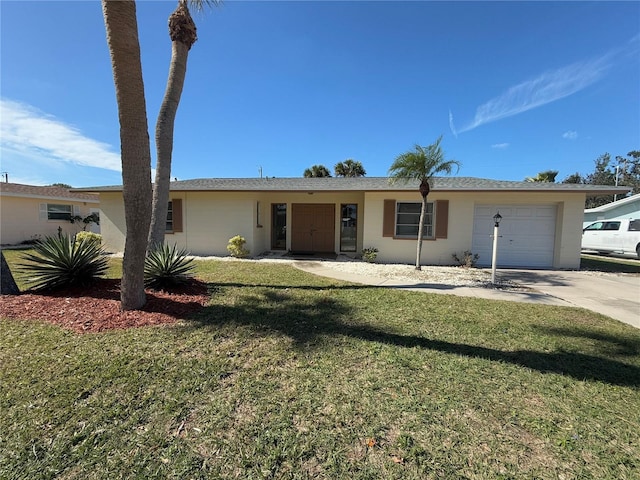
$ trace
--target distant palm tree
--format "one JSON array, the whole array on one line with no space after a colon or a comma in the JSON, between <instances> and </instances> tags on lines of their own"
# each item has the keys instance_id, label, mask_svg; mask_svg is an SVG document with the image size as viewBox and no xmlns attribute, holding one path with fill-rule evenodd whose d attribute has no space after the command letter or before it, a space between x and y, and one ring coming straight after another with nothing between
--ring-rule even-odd
<instances>
[{"instance_id":1,"label":"distant palm tree","mask_svg":"<svg viewBox=\"0 0 640 480\"><path fill-rule=\"evenodd\" d=\"M169 196L173 141L174 123L184 84L189 50L197 39L196 26L191 16L187 3L191 4L196 10L201 10L205 4L218 4L215 0L179 0L177 7L169 18L169 33L172 43L172 52L168 79L164 98L157 118L155 135L157 156L156 161L156 173L153 191L151 222L148 240L148 249L152 248L154 244L163 244L165 232Z\"/></svg>"},{"instance_id":2,"label":"distant palm tree","mask_svg":"<svg viewBox=\"0 0 640 480\"><path fill-rule=\"evenodd\" d=\"M306 178L329 177L331 177L330 171L323 165L313 165L312 167L305 169L303 176Z\"/></svg>"},{"instance_id":3,"label":"distant palm tree","mask_svg":"<svg viewBox=\"0 0 640 480\"><path fill-rule=\"evenodd\" d=\"M348 159L343 162L337 163L334 167L335 177L361 177L366 175L366 172L361 163L362 162L351 160L353 159Z\"/></svg>"},{"instance_id":4,"label":"distant palm tree","mask_svg":"<svg viewBox=\"0 0 640 480\"><path fill-rule=\"evenodd\" d=\"M422 247L424 222L427 205L427 196L430 191L430 181L436 174L441 173L451 174L453 167L458 171L461 164L455 160L445 160L441 145L442 135L434 143L425 147L416 144L414 151L407 152L398 156L388 170L390 184L399 181L408 182L412 180L420 181L419 191L422 198L422 203L418 228L416 263L416 270L421 270L420 260Z\"/></svg>"},{"instance_id":5,"label":"distant palm tree","mask_svg":"<svg viewBox=\"0 0 640 480\"><path fill-rule=\"evenodd\" d=\"M534 177L526 177L524 182L552 183L556 182L554 181L559 172L557 171L550 170L546 171L540 172Z\"/></svg>"},{"instance_id":6,"label":"distant palm tree","mask_svg":"<svg viewBox=\"0 0 640 480\"><path fill-rule=\"evenodd\" d=\"M139 310L146 302L144 287L144 263L150 222L152 190L151 182L150 147L142 71L135 0L102 0L102 6L108 46L110 52L120 127L121 155L125 224L126 230L121 287L121 310Z\"/></svg>"}]
</instances>

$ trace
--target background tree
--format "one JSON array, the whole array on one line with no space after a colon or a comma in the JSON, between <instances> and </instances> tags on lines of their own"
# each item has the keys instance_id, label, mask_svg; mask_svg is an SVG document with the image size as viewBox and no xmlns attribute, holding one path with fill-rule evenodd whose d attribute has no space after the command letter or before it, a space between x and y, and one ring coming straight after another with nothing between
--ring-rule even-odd
<instances>
[{"instance_id":1,"label":"background tree","mask_svg":"<svg viewBox=\"0 0 640 480\"><path fill-rule=\"evenodd\" d=\"M353 159L348 159L343 162L337 163L334 167L334 172L336 177L361 177L366 175L366 172L361 163L362 162L351 160Z\"/></svg>"},{"instance_id":2,"label":"background tree","mask_svg":"<svg viewBox=\"0 0 640 480\"><path fill-rule=\"evenodd\" d=\"M562 182L562 183L569 184L584 184L585 180L579 172L570 175L565 178Z\"/></svg>"},{"instance_id":3,"label":"background tree","mask_svg":"<svg viewBox=\"0 0 640 480\"><path fill-rule=\"evenodd\" d=\"M152 190L151 181L151 159L137 22L135 1L131 0L102 0L102 6L108 47L110 52L120 127L122 174L126 233L121 286L121 310L132 310L141 308L146 302L144 287L144 263L150 222Z\"/></svg>"},{"instance_id":4,"label":"background tree","mask_svg":"<svg viewBox=\"0 0 640 480\"><path fill-rule=\"evenodd\" d=\"M613 185L628 186L632 188L631 194L635 194L640 193L640 151L634 150L628 153L626 157L616 156L614 163L609 153L605 153L599 156L594 162L595 166L593 172L583 176L581 173L577 172L565 178L562 183L571 183L595 185ZM618 196L610 195L587 196L585 203L585 208L594 208L614 201L614 198L620 199L623 196L619 194Z\"/></svg>"},{"instance_id":5,"label":"background tree","mask_svg":"<svg viewBox=\"0 0 640 480\"><path fill-rule=\"evenodd\" d=\"M303 176L306 178L331 177L330 171L323 165L314 165L311 167L304 170Z\"/></svg>"},{"instance_id":6,"label":"background tree","mask_svg":"<svg viewBox=\"0 0 640 480\"><path fill-rule=\"evenodd\" d=\"M560 172L552 170L548 170L546 171L540 172L534 177L526 177L525 180L527 182L554 183L557 175Z\"/></svg>"},{"instance_id":7,"label":"background tree","mask_svg":"<svg viewBox=\"0 0 640 480\"><path fill-rule=\"evenodd\" d=\"M54 183L50 185L52 187L56 187L70 189L72 188L72 186L64 183Z\"/></svg>"},{"instance_id":8,"label":"background tree","mask_svg":"<svg viewBox=\"0 0 640 480\"><path fill-rule=\"evenodd\" d=\"M414 151L409 151L398 156L389 169L389 180L392 184L398 181L408 182L412 180L420 181L419 190L422 199L422 203L419 221L418 230L416 260L416 270L421 270L421 255L425 215L427 207L427 197L430 191L430 181L436 174L441 173L451 174L453 167L458 171L461 164L455 160L446 160L440 144L443 136L440 136L434 143L426 147L415 145Z\"/></svg>"},{"instance_id":9,"label":"background tree","mask_svg":"<svg viewBox=\"0 0 640 480\"><path fill-rule=\"evenodd\" d=\"M188 3L198 10L202 10L203 6L216 3L216 1L202 0L179 0L177 7L169 18L169 34L172 44L172 50L169 73L165 93L157 119L155 132L156 148L156 174L153 189L151 222L149 231L148 248L151 249L154 244L163 244L165 234L170 185L174 127L176 115L184 85L189 51L197 39L196 26L189 11Z\"/></svg>"},{"instance_id":10,"label":"background tree","mask_svg":"<svg viewBox=\"0 0 640 480\"><path fill-rule=\"evenodd\" d=\"M632 187L632 195L640 193L640 151L636 150L628 152L626 157L620 156L616 156L616 161L618 165L618 185L622 185Z\"/></svg>"},{"instance_id":11,"label":"background tree","mask_svg":"<svg viewBox=\"0 0 640 480\"><path fill-rule=\"evenodd\" d=\"M592 185L615 185L615 167L611 168L611 157L609 153L605 153L601 155L594 161L595 167L594 171L585 177L585 183ZM593 208L610 203L614 200L614 195L601 195L597 196L587 196L585 204L585 208Z\"/></svg>"}]
</instances>

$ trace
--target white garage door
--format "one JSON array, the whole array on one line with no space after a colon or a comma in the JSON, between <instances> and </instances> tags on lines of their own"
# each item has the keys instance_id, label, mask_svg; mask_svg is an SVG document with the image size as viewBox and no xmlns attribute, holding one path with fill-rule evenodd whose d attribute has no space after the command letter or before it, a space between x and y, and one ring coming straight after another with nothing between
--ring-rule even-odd
<instances>
[{"instance_id":1,"label":"white garage door","mask_svg":"<svg viewBox=\"0 0 640 480\"><path fill-rule=\"evenodd\" d=\"M494 221L492 217L498 212L503 216L499 229L497 267L553 267L556 218L556 205L475 205L474 222L472 246L472 252L480 255L477 265L486 266L491 266Z\"/></svg>"}]
</instances>

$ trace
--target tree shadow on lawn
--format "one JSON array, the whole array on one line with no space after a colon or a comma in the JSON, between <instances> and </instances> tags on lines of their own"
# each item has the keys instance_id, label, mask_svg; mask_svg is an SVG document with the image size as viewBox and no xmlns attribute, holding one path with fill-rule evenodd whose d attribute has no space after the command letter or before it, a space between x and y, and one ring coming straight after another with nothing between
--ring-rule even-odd
<instances>
[{"instance_id":1,"label":"tree shadow on lawn","mask_svg":"<svg viewBox=\"0 0 640 480\"><path fill-rule=\"evenodd\" d=\"M576 327L572 328L542 327L540 325L537 329L545 334L560 337L565 337L582 338L594 340L595 348L604 355L610 355L634 357L640 355L640 335L636 338L616 336L589 329Z\"/></svg>"},{"instance_id":2,"label":"tree shadow on lawn","mask_svg":"<svg viewBox=\"0 0 640 480\"><path fill-rule=\"evenodd\" d=\"M504 351L480 346L429 339L420 336L406 335L356 323L351 308L331 297L330 292L335 286L317 288L326 291L327 295L309 300L290 294L301 287L294 286L274 288L265 286L254 291L252 295L237 298L233 305L210 305L190 319L190 324L186 328L214 328L226 325L248 326L262 334L279 333L292 339L296 347L307 350L319 347L324 336L344 336L367 341L407 348L419 348L457 355L462 357L477 358L517 365L544 373L555 373L569 376L579 380L599 381L615 385L640 387L640 368L609 358L569 351L544 352L528 350ZM214 293L218 288L216 284L211 284ZM349 286L337 286L341 289L353 288ZM353 286L358 289L375 287ZM596 339L611 342L611 338Z\"/></svg>"}]
</instances>

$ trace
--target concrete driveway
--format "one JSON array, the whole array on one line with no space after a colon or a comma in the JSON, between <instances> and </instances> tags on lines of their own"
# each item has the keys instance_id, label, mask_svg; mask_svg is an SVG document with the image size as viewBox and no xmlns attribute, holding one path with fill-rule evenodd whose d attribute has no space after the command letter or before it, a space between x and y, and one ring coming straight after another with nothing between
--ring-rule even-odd
<instances>
[{"instance_id":1,"label":"concrete driveway","mask_svg":"<svg viewBox=\"0 0 640 480\"><path fill-rule=\"evenodd\" d=\"M500 270L499 274L501 279L507 279L532 288L544 294L558 298L573 306L580 307L597 312L639 328L640 328L640 276L628 274L617 274L582 271L513 270Z\"/></svg>"},{"instance_id":2,"label":"concrete driveway","mask_svg":"<svg viewBox=\"0 0 640 480\"><path fill-rule=\"evenodd\" d=\"M374 277L327 268L322 261L295 261L294 266L300 269L314 274L367 285L443 294L449 294L479 298L551 305L581 307L610 317L640 329L640 275L620 274L583 271L534 270L498 269L497 282L510 281L529 288L525 291L509 289L498 289L468 286L458 286L443 284L426 284L401 280Z\"/></svg>"}]
</instances>

